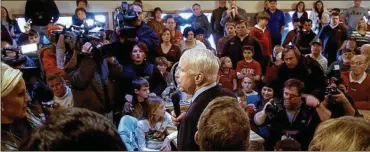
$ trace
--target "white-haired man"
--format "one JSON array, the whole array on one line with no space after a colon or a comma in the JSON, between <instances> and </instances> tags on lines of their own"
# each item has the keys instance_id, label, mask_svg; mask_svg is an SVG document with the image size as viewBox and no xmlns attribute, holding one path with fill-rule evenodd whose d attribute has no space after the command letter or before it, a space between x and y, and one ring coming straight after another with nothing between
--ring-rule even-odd
<instances>
[{"instance_id":1,"label":"white-haired man","mask_svg":"<svg viewBox=\"0 0 370 152\"><path fill-rule=\"evenodd\" d=\"M370 44L365 44L363 45L362 45L360 49L361 51L361 55L363 55L367 57L367 61L368 67L366 71L368 73L370 73Z\"/></svg>"},{"instance_id":2,"label":"white-haired man","mask_svg":"<svg viewBox=\"0 0 370 152\"><path fill-rule=\"evenodd\" d=\"M179 69L175 75L179 80L179 85L180 90L192 96L191 101L191 105L187 112L182 114L176 118L173 117L173 122L180 125L177 141L178 145L177 146L178 150L183 151L198 151L200 150L194 139L194 135L197 130L197 124L200 117L203 111L212 100L218 97L227 96L236 97L229 89L224 89L217 85L216 81L219 68L219 61L217 57L210 51L206 49L190 49L185 52L182 56L180 60L178 65Z\"/></svg>"}]
</instances>

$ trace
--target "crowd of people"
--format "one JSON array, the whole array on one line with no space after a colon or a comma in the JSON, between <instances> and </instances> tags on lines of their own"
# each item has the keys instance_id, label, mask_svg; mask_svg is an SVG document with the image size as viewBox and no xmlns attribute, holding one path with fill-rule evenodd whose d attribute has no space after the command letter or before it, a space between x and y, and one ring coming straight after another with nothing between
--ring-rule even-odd
<instances>
[{"instance_id":1,"label":"crowd of people","mask_svg":"<svg viewBox=\"0 0 370 152\"><path fill-rule=\"evenodd\" d=\"M149 17L143 14L143 2L136 1L127 8L137 15L124 26L118 26L113 30L100 29L98 38L90 39L82 43L79 39L72 39L67 28L56 24L60 14L57 6L53 0L27 0L25 12L26 21L25 32L22 33L16 20L12 20L7 9L2 6L1 17L1 150L95 150L166 151L175 150L186 151L213 150L257 151L272 150L280 151L317 150L370 151L370 122L362 115L361 110L370 111L370 16L367 9L361 7L361 0L354 0L354 6L344 10L335 8L329 11L324 8L324 3L320 0L315 1L311 14L307 13L304 0L297 2L292 19L294 28L283 37L288 15L279 9L277 0L266 0L264 10L251 16L233 0L219 0L217 9L213 10L211 21L203 14L201 5L197 3L192 5L193 14L189 18L185 19L178 15L168 15L162 18L163 10L157 6ZM85 26L88 19L94 19L94 13L88 11L88 0L76 0L76 9L72 18L73 26ZM250 140L252 132L262 137L264 142ZM167 135L166 129L171 126L177 128L176 132ZM186 110L178 111L177 105L190 105ZM214 49L208 40L211 35L216 45ZM184 24L191 24L181 32L179 26ZM34 50L23 51L30 46L35 46ZM49 7L40 9L36 8L37 5Z\"/></svg>"}]
</instances>

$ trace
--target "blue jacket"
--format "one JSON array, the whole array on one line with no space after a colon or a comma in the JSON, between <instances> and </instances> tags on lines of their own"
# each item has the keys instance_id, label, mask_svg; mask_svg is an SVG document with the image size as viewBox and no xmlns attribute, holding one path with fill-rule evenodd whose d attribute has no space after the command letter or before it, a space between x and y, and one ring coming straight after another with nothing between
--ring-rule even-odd
<instances>
[{"instance_id":1,"label":"blue jacket","mask_svg":"<svg viewBox=\"0 0 370 152\"><path fill-rule=\"evenodd\" d=\"M76 15L73 15L72 18L72 25L81 26L83 23L83 21L79 20ZM87 12L86 16L88 20L89 19L93 19L94 21L95 17L94 14L90 12Z\"/></svg>"},{"instance_id":2,"label":"blue jacket","mask_svg":"<svg viewBox=\"0 0 370 152\"><path fill-rule=\"evenodd\" d=\"M158 36L151 27L146 24L147 23L142 22L140 26L136 28L136 35L139 40L144 42L147 45L149 53L148 54L148 55L150 59L155 57L155 52L160 43L159 41L159 37Z\"/></svg>"},{"instance_id":3,"label":"blue jacket","mask_svg":"<svg viewBox=\"0 0 370 152\"><path fill-rule=\"evenodd\" d=\"M139 150L138 139L138 126L137 124L138 120L134 117L127 115L126 115L121 118L118 128L118 132L120 136L121 139L125 145L127 149L127 151L137 151Z\"/></svg>"}]
</instances>

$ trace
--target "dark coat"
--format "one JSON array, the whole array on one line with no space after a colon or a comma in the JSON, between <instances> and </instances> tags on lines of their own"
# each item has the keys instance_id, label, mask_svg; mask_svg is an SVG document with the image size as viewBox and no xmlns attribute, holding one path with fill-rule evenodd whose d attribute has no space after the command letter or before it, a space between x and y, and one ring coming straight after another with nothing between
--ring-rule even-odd
<instances>
[{"instance_id":1,"label":"dark coat","mask_svg":"<svg viewBox=\"0 0 370 152\"><path fill-rule=\"evenodd\" d=\"M242 47L248 45L248 46L252 46L254 48L254 52L253 59L260 63L261 64L263 60L263 55L262 51L261 46L257 39L252 36L248 35L247 38L246 36L242 42L238 36L235 36L226 42L224 46L222 56L229 56L232 61L233 67L234 68L236 68L237 63L242 60L244 60L242 49Z\"/></svg>"},{"instance_id":2,"label":"dark coat","mask_svg":"<svg viewBox=\"0 0 370 152\"><path fill-rule=\"evenodd\" d=\"M278 71L278 76L277 80L278 84L278 88L283 88L284 84L288 79L293 79L291 78L297 79L303 82L304 82L305 86L304 92L309 94L313 92L322 92L326 91L324 90L326 86L325 75L319 63L310 57L308 55L307 57L301 56L296 67L291 69L287 67L285 63L281 65Z\"/></svg>"},{"instance_id":3,"label":"dark coat","mask_svg":"<svg viewBox=\"0 0 370 152\"><path fill-rule=\"evenodd\" d=\"M184 117L181 121L179 130L178 132L177 145L178 150L183 151L199 151L200 149L198 145L196 143L194 139L194 136L197 130L197 127L198 121L203 111L212 100L218 97L227 96L236 97L233 92L232 92L228 89L223 88L217 85L216 86L209 89L201 93L191 104Z\"/></svg>"},{"instance_id":4,"label":"dark coat","mask_svg":"<svg viewBox=\"0 0 370 152\"><path fill-rule=\"evenodd\" d=\"M112 83L108 76L112 75L118 75L122 73L122 68L120 64L116 61L114 64L110 65L107 60L103 60L99 66L101 67L101 73L96 71L98 71L97 66L93 59L89 57L84 57L82 60L78 69L73 71L69 74L73 92L73 96L75 103L75 107L85 108L102 114L110 111L113 105L113 96L114 92Z\"/></svg>"}]
</instances>

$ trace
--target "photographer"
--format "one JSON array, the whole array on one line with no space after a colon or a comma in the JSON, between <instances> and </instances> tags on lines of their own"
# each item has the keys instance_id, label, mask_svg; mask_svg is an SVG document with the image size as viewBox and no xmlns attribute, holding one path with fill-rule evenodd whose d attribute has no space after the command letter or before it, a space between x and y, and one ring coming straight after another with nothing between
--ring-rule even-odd
<instances>
[{"instance_id":1,"label":"photographer","mask_svg":"<svg viewBox=\"0 0 370 152\"><path fill-rule=\"evenodd\" d=\"M78 57L79 62L73 71L69 73L71 84L74 91L73 95L75 103L74 107L79 107L84 108L100 113L100 114L109 113L111 109L113 98L113 89L112 84L110 80L110 76L115 75L120 75L122 72L122 68L120 64L116 61L114 57L109 57L104 59L100 56L100 52L97 48L93 47L91 43L88 42L83 45L82 51Z\"/></svg>"},{"instance_id":2,"label":"photographer","mask_svg":"<svg viewBox=\"0 0 370 152\"><path fill-rule=\"evenodd\" d=\"M282 137L291 137L298 141L302 146L302 150L307 150L309 144L312 138L315 129L317 125L321 122L326 120L330 118L331 113L322 105L320 101L311 95L307 95L303 94L304 88L304 83L296 79L290 79L284 83L284 89L283 93L284 95L282 108L277 110L276 116L272 118L268 118L267 115L266 108L268 104L265 105L264 109L255 115L255 120L256 124L263 124L267 117L270 127L270 135L266 143L266 150L272 150L277 141L281 140Z\"/></svg>"},{"instance_id":3,"label":"photographer","mask_svg":"<svg viewBox=\"0 0 370 152\"><path fill-rule=\"evenodd\" d=\"M347 92L347 87L345 84L344 80L341 78L332 77L329 81L330 81L325 93L325 99L322 104L329 110L332 112L331 118L336 118L348 115L349 116L358 116L360 115L358 111L354 106L354 102L352 98L346 94Z\"/></svg>"},{"instance_id":4,"label":"photographer","mask_svg":"<svg viewBox=\"0 0 370 152\"><path fill-rule=\"evenodd\" d=\"M140 16L141 16L143 11L141 6L137 5L138 4L134 4L130 6L129 9L135 12L138 17L137 18L134 22L133 20L132 26L136 27L136 36L138 39L139 40L144 42L147 46L149 51L148 54L148 58L150 61L154 61L155 59L155 54L156 50L160 43L159 42L159 38L155 31L144 22ZM124 34L126 33L122 33L120 34Z\"/></svg>"}]
</instances>

